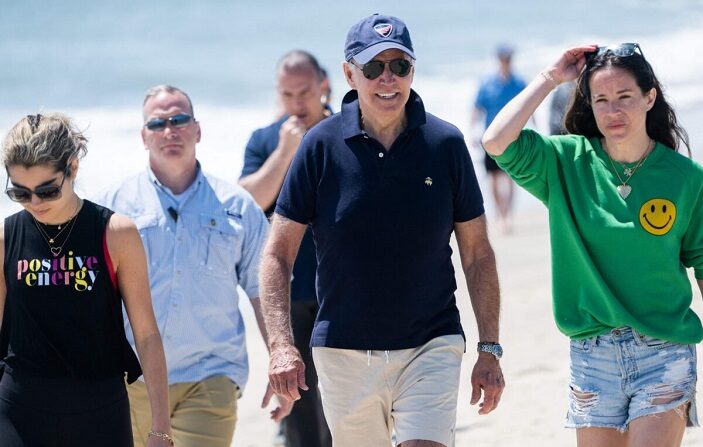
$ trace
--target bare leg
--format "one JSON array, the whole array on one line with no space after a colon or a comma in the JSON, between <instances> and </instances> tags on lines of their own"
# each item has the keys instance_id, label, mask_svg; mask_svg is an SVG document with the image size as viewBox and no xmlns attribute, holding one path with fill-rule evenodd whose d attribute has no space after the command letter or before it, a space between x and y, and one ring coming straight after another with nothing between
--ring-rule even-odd
<instances>
[{"instance_id":1,"label":"bare leg","mask_svg":"<svg viewBox=\"0 0 703 447\"><path fill-rule=\"evenodd\" d=\"M676 409L635 419L630 424L626 433L620 433L617 429L597 428L586 428L577 430L577 447L680 447L687 422L687 411L690 404L686 403Z\"/></svg>"},{"instance_id":2,"label":"bare leg","mask_svg":"<svg viewBox=\"0 0 703 447\"><path fill-rule=\"evenodd\" d=\"M442 444L433 441L423 440L410 440L402 443L397 446L400 447L447 447Z\"/></svg>"},{"instance_id":3,"label":"bare leg","mask_svg":"<svg viewBox=\"0 0 703 447\"><path fill-rule=\"evenodd\" d=\"M499 218L498 222L501 232L508 233L511 231L511 216L512 200L514 192L514 186L513 182L505 172L499 170L490 172L491 185L491 189Z\"/></svg>"},{"instance_id":4,"label":"bare leg","mask_svg":"<svg viewBox=\"0 0 703 447\"><path fill-rule=\"evenodd\" d=\"M514 194L514 188L515 186L513 180L505 173L502 170L500 174L504 184L504 212L503 212L506 225L505 232L508 233L512 230L512 206Z\"/></svg>"},{"instance_id":5,"label":"bare leg","mask_svg":"<svg viewBox=\"0 0 703 447\"><path fill-rule=\"evenodd\" d=\"M628 446L633 447L680 447L685 430L687 419L687 415L689 402L675 409L663 413L659 413L635 419L630 423L629 432L629 441Z\"/></svg>"},{"instance_id":6,"label":"bare leg","mask_svg":"<svg viewBox=\"0 0 703 447\"><path fill-rule=\"evenodd\" d=\"M619 432L617 429L594 427L592 428L585 428L577 429L577 447L625 447L627 444L628 434Z\"/></svg>"}]
</instances>

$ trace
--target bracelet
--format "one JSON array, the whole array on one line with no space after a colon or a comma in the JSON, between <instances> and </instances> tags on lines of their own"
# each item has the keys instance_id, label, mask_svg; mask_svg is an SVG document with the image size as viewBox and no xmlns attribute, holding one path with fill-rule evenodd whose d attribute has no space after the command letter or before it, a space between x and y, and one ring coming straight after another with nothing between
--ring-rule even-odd
<instances>
[{"instance_id":1,"label":"bracelet","mask_svg":"<svg viewBox=\"0 0 703 447\"><path fill-rule=\"evenodd\" d=\"M548 81L553 85L553 88L557 88L558 86L558 84L553 77L549 72L541 71L540 74Z\"/></svg>"},{"instance_id":2,"label":"bracelet","mask_svg":"<svg viewBox=\"0 0 703 447\"><path fill-rule=\"evenodd\" d=\"M174 441L172 437L168 434L163 432L149 431L148 433L148 437L157 437L162 439L168 441L168 442L170 446L175 446Z\"/></svg>"}]
</instances>

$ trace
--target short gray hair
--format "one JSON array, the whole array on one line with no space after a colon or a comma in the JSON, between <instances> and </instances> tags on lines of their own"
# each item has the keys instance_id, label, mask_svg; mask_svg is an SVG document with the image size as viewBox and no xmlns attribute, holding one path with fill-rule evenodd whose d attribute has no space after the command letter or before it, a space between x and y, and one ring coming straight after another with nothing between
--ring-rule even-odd
<instances>
[{"instance_id":1,"label":"short gray hair","mask_svg":"<svg viewBox=\"0 0 703 447\"><path fill-rule=\"evenodd\" d=\"M169 85L165 84L161 84L150 88L147 91L143 103L143 107L145 106L147 101L152 97L157 96L159 93L164 92L172 94L175 93L179 93L183 95L187 100L190 109L190 113L194 118L194 110L192 102L188 94L182 90L176 87Z\"/></svg>"}]
</instances>

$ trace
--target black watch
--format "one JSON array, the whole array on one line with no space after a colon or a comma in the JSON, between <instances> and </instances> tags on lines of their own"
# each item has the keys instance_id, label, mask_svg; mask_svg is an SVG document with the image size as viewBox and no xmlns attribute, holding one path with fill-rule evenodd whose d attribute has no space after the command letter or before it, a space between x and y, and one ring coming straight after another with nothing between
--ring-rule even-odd
<instances>
[{"instance_id":1,"label":"black watch","mask_svg":"<svg viewBox=\"0 0 703 447\"><path fill-rule=\"evenodd\" d=\"M497 359L501 359L503 354L503 350L500 344L495 342L479 342L477 346L477 350L480 354L480 352L486 352L492 354Z\"/></svg>"}]
</instances>

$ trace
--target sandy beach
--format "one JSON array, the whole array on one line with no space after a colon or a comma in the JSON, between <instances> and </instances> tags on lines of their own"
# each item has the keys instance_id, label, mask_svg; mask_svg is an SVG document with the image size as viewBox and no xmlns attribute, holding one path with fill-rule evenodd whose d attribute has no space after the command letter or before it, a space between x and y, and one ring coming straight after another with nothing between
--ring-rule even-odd
<instances>
[{"instance_id":1,"label":"sandy beach","mask_svg":"<svg viewBox=\"0 0 703 447\"><path fill-rule=\"evenodd\" d=\"M563 427L568 395L568 339L558 331L552 317L550 286L550 265L547 214L545 209L529 207L516 216L513 234L502 235L493 230L490 235L496 254L502 293L501 339L506 353L501 362L506 379L507 386L498 409L488 416L478 416L476 407L470 405L470 375L475 359L476 328L463 275L459 275L457 297L467 338L467 352L464 357L457 423L456 447L576 446L574 431ZM244 396L239 402L239 418L232 447L272 447L276 427L268 419L268 413L259 407L266 380L267 362L266 350L257 332L252 313L248 309L245 313L251 367L250 380ZM703 445L703 428L688 429L682 445L690 447ZM696 287L693 307L699 315L703 315L703 301ZM454 268L460 272L458 256L455 249ZM703 371L703 364L699 357L698 369Z\"/></svg>"}]
</instances>

